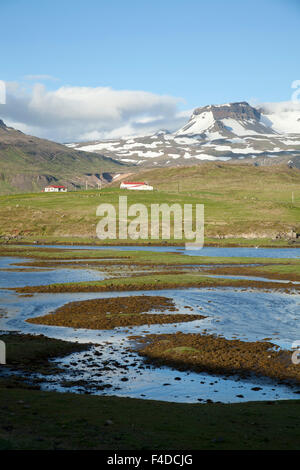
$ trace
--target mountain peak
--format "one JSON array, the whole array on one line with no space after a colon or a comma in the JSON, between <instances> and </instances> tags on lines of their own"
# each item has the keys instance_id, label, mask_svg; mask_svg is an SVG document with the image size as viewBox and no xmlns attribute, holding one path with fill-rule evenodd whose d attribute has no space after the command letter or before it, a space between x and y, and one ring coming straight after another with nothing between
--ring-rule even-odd
<instances>
[{"instance_id":1,"label":"mountain peak","mask_svg":"<svg viewBox=\"0 0 300 470\"><path fill-rule=\"evenodd\" d=\"M7 129L7 127L3 120L0 119L0 128Z\"/></svg>"},{"instance_id":2,"label":"mountain peak","mask_svg":"<svg viewBox=\"0 0 300 470\"><path fill-rule=\"evenodd\" d=\"M219 119L230 118L241 120L250 120L248 119L260 120L260 112L256 109L251 106L246 102L235 102L233 103L224 104L218 105L211 105L203 107L196 108L193 113L193 115L198 115L204 112L211 111L215 119Z\"/></svg>"},{"instance_id":3,"label":"mountain peak","mask_svg":"<svg viewBox=\"0 0 300 470\"><path fill-rule=\"evenodd\" d=\"M178 135L200 135L205 139L219 139L258 134L274 134L274 131L266 126L261 121L261 112L244 101L218 105L212 105L196 108L187 124L175 133Z\"/></svg>"}]
</instances>

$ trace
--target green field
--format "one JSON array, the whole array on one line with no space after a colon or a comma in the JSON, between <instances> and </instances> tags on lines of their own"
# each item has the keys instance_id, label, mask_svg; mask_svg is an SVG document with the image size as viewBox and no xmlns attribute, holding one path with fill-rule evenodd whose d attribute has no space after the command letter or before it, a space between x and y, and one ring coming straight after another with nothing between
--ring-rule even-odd
<instances>
[{"instance_id":1,"label":"green field","mask_svg":"<svg viewBox=\"0 0 300 470\"><path fill-rule=\"evenodd\" d=\"M0 383L0 450L70 449L90 449L135 450L148 449L152 450L183 449L187 450L196 449L290 449L299 450L300 431L298 426L300 407L300 400L238 404L181 404L113 397L103 397L35 391L12 388L8 389Z\"/></svg>"},{"instance_id":2,"label":"green field","mask_svg":"<svg viewBox=\"0 0 300 470\"><path fill-rule=\"evenodd\" d=\"M108 243L112 244L127 243L159 243L182 244L182 240L174 240L172 230L170 240L153 239L123 240L99 240L96 235L96 226L100 219L96 214L97 206L102 203L110 203L114 205L118 216L118 207L119 195L128 196L128 204L141 203L149 207L153 203L205 204L205 231L206 243L247 245L282 246L287 244L287 239L274 240L279 233L293 230L300 232L300 170L278 166L258 167L243 165L207 163L199 166L151 170L138 175L139 179L146 180L156 188L154 192L136 192L120 190L116 187L108 187L102 190L76 191L63 194L36 193L0 196L0 235L3 240L16 239L23 242L37 241L55 243Z\"/></svg>"}]
</instances>

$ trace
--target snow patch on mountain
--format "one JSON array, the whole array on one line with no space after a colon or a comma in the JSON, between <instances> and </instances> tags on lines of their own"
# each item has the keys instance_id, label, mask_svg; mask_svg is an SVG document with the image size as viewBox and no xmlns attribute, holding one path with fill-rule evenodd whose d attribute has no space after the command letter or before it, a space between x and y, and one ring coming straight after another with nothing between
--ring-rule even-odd
<instances>
[{"instance_id":1,"label":"snow patch on mountain","mask_svg":"<svg viewBox=\"0 0 300 470\"><path fill-rule=\"evenodd\" d=\"M238 102L221 105L210 105L195 109L186 125L173 133L163 130L159 131L152 135L131 137L75 144L68 144L69 147L88 152L97 152L129 164L148 166L157 165L161 166L191 164L197 163L201 160L229 160L278 157L287 158L291 160L300 157L300 103L278 105L270 104L253 107L246 102Z\"/></svg>"},{"instance_id":2,"label":"snow patch on mountain","mask_svg":"<svg viewBox=\"0 0 300 470\"><path fill-rule=\"evenodd\" d=\"M201 134L213 126L214 122L215 122L213 114L211 111L207 111L209 112L203 112L200 116L194 115L192 117L190 121L183 127L176 132L175 135L194 135Z\"/></svg>"}]
</instances>

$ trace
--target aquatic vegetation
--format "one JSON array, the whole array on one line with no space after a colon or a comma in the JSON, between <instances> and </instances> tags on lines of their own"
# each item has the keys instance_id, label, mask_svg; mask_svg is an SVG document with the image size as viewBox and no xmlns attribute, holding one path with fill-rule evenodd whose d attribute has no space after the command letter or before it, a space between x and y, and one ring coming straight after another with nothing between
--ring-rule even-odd
<instances>
[{"instance_id":1,"label":"aquatic vegetation","mask_svg":"<svg viewBox=\"0 0 300 470\"><path fill-rule=\"evenodd\" d=\"M54 312L40 317L36 317L27 319L28 323L70 327L75 328L100 329L112 329L116 327L122 327L138 325L144 325L161 324L192 321L206 318L202 315L184 314L178 314L144 313L156 310L160 312L177 310L172 299L159 296L144 296L114 297L116 298L93 299L68 303L58 309Z\"/></svg>"},{"instance_id":2,"label":"aquatic vegetation","mask_svg":"<svg viewBox=\"0 0 300 470\"><path fill-rule=\"evenodd\" d=\"M175 334L149 335L142 337L132 337L135 341L145 346L138 349L138 353L157 366L167 365L183 371L188 370L196 372L207 372L212 374L231 375L237 375L244 378L252 375L263 376L282 381L300 384L300 371L299 366L292 363L292 352L279 350L278 346L268 341L247 342L236 339L226 339L215 335L195 334L186 334L178 332Z\"/></svg>"}]
</instances>

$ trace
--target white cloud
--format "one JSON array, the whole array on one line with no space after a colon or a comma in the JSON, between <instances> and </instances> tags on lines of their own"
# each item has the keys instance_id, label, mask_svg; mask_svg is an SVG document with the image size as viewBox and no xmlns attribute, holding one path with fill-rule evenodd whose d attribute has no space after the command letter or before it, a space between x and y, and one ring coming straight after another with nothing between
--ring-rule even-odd
<instances>
[{"instance_id":1,"label":"white cloud","mask_svg":"<svg viewBox=\"0 0 300 470\"><path fill-rule=\"evenodd\" d=\"M300 112L300 100L298 101L294 101L290 100L292 101L274 102L264 103L260 105L257 105L257 107L261 106L264 110L270 114L272 114L284 112Z\"/></svg>"},{"instance_id":2,"label":"white cloud","mask_svg":"<svg viewBox=\"0 0 300 470\"><path fill-rule=\"evenodd\" d=\"M59 79L50 75L46 74L39 74L35 75L25 75L24 78L25 80L32 81L39 81L37 80L46 81L59 81Z\"/></svg>"},{"instance_id":3,"label":"white cloud","mask_svg":"<svg viewBox=\"0 0 300 470\"><path fill-rule=\"evenodd\" d=\"M0 107L0 115L8 124L25 132L41 137L61 141L76 141L120 137L124 135L141 135L154 132L161 128L174 130L180 127L186 120L186 112L178 112L178 105L184 101L182 99L166 95L159 95L143 91L115 90L108 87L78 87L64 86L54 90L48 90L43 84L36 84L30 89L22 88L18 83L7 83L7 104Z\"/></svg>"},{"instance_id":4,"label":"white cloud","mask_svg":"<svg viewBox=\"0 0 300 470\"><path fill-rule=\"evenodd\" d=\"M267 125L271 127L276 131L280 133L300 133L300 101L286 101L288 102L265 103L257 107L263 111L262 121Z\"/></svg>"}]
</instances>

